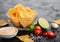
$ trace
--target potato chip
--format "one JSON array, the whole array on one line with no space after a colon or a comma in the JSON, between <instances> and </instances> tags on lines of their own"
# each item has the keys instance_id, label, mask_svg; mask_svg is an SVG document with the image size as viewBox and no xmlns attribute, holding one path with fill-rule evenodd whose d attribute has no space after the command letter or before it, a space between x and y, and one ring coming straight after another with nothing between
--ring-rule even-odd
<instances>
[{"instance_id":1,"label":"potato chip","mask_svg":"<svg viewBox=\"0 0 60 42\"><path fill-rule=\"evenodd\" d=\"M8 24L4 19L0 19L0 26L4 26Z\"/></svg>"},{"instance_id":2,"label":"potato chip","mask_svg":"<svg viewBox=\"0 0 60 42\"><path fill-rule=\"evenodd\" d=\"M30 35L21 35L23 36L18 36L16 37L23 41L24 40L30 37L28 36Z\"/></svg>"},{"instance_id":3,"label":"potato chip","mask_svg":"<svg viewBox=\"0 0 60 42\"><path fill-rule=\"evenodd\" d=\"M54 21L55 23L60 25L60 19Z\"/></svg>"},{"instance_id":4,"label":"potato chip","mask_svg":"<svg viewBox=\"0 0 60 42\"><path fill-rule=\"evenodd\" d=\"M25 39L24 42L34 42L34 40L30 39Z\"/></svg>"},{"instance_id":5,"label":"potato chip","mask_svg":"<svg viewBox=\"0 0 60 42\"><path fill-rule=\"evenodd\" d=\"M17 39L18 37L21 41L28 42L33 42L35 41L30 38L29 39L29 35L23 35L21 36L17 36Z\"/></svg>"},{"instance_id":6,"label":"potato chip","mask_svg":"<svg viewBox=\"0 0 60 42\"><path fill-rule=\"evenodd\" d=\"M19 22L17 18L18 18L16 12L17 14L17 9L15 8L10 8L12 9L9 9L7 17L8 15L8 17L11 21L16 27L20 27L20 26Z\"/></svg>"},{"instance_id":7,"label":"potato chip","mask_svg":"<svg viewBox=\"0 0 60 42\"><path fill-rule=\"evenodd\" d=\"M18 4L13 8L17 8L23 11L25 10L24 6L22 4Z\"/></svg>"}]
</instances>

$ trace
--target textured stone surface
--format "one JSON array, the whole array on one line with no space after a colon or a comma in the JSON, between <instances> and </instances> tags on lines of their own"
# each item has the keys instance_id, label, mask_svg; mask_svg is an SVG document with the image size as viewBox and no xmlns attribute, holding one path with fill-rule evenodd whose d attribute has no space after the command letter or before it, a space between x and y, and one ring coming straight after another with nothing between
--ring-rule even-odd
<instances>
[{"instance_id":1,"label":"textured stone surface","mask_svg":"<svg viewBox=\"0 0 60 42\"><path fill-rule=\"evenodd\" d=\"M35 22L37 22L37 19L40 17L46 18L49 22L50 21L57 19L60 19L60 0L0 0L0 18L2 18L6 20L7 22L6 14L7 10L12 7L19 3L20 3L31 8L35 10L38 16ZM43 37L41 37L42 39L38 42L42 41L40 42L60 42L60 31L59 33L60 29L60 28L57 30L55 30L55 33L58 34L56 38L52 39L47 39ZM52 4L53 7L51 8L47 7L49 8L44 10L44 8L43 10L44 6L42 9L40 3L42 2L44 2ZM5 42L3 41L1 41L0 39L1 42ZM11 40L10 42L12 42ZM13 42L15 42L14 40ZM17 42L17 41L16 40L16 42ZM37 42L37 41L36 40L36 42Z\"/></svg>"}]
</instances>

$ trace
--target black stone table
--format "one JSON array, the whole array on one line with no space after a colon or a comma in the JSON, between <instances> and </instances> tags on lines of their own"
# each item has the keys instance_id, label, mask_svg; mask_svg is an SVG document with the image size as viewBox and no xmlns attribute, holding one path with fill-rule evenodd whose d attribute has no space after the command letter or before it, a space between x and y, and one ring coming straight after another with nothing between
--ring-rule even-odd
<instances>
[{"instance_id":1,"label":"black stone table","mask_svg":"<svg viewBox=\"0 0 60 42\"><path fill-rule=\"evenodd\" d=\"M25 6L31 7L30 8L35 10L37 15L37 17L35 21L33 22L36 23L38 19L38 18L42 17L45 18L50 22L57 19L60 19L60 0L0 0L0 18L5 19L9 24L11 26L13 25L9 22L8 21L8 19L6 15L7 14L7 10L12 7L14 7L16 4L20 3L24 5ZM60 28L56 29L58 30L53 30L57 35L57 37L52 39L50 38L46 38L42 36L41 35L41 39L39 40L35 40L35 42L60 42ZM0 42L22 42L20 40L15 37L15 38L10 39L6 39L0 38ZM48 6L48 9L44 9L40 7L40 3L43 2L47 3L52 4L52 7L50 9ZM19 34L20 33L21 34L19 31L18 36ZM24 33L24 32L23 31L23 33Z\"/></svg>"}]
</instances>

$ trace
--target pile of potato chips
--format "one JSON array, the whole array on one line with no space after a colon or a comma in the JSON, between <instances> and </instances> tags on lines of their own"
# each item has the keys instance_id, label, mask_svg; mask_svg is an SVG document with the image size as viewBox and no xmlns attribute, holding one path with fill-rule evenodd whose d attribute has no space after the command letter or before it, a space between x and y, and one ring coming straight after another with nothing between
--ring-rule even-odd
<instances>
[{"instance_id":1,"label":"pile of potato chips","mask_svg":"<svg viewBox=\"0 0 60 42\"><path fill-rule=\"evenodd\" d=\"M18 4L14 7L9 9L7 13L8 18L9 18L16 27L20 27L21 25L25 28L26 27L32 23L36 17L36 15L35 11L30 9L29 7L25 7L21 4Z\"/></svg>"}]
</instances>

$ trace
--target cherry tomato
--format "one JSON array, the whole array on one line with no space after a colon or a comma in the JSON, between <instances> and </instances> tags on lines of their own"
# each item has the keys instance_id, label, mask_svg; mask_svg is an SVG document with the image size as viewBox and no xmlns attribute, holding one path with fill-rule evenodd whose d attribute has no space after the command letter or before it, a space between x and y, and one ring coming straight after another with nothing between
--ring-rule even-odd
<instances>
[{"instance_id":1,"label":"cherry tomato","mask_svg":"<svg viewBox=\"0 0 60 42\"><path fill-rule=\"evenodd\" d=\"M50 31L47 32L47 33L50 38L52 38L56 37L56 34Z\"/></svg>"},{"instance_id":2,"label":"cherry tomato","mask_svg":"<svg viewBox=\"0 0 60 42\"><path fill-rule=\"evenodd\" d=\"M35 26L34 30L42 30L40 26Z\"/></svg>"},{"instance_id":3,"label":"cherry tomato","mask_svg":"<svg viewBox=\"0 0 60 42\"><path fill-rule=\"evenodd\" d=\"M41 35L42 34L42 30L40 26L36 26L34 29L35 36L36 35Z\"/></svg>"},{"instance_id":4,"label":"cherry tomato","mask_svg":"<svg viewBox=\"0 0 60 42\"><path fill-rule=\"evenodd\" d=\"M36 35L41 35L42 33L42 31L41 30L37 30L35 31L34 31Z\"/></svg>"}]
</instances>

